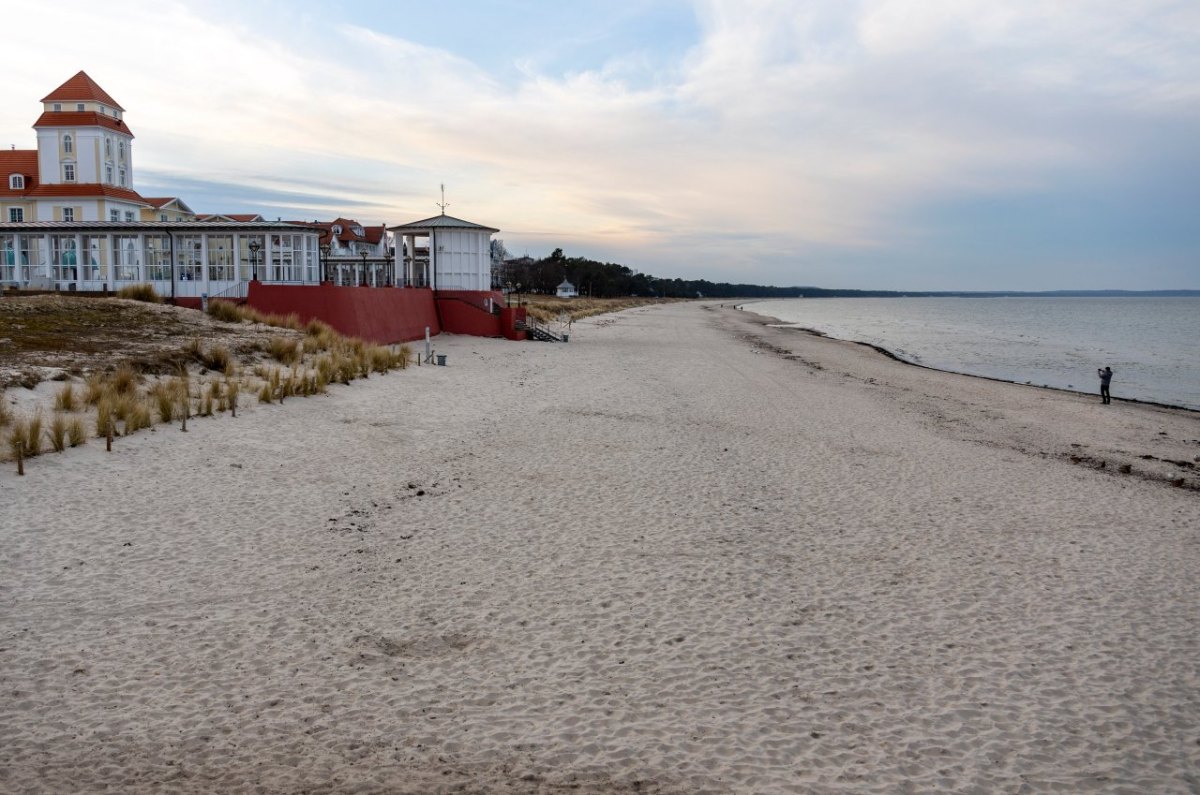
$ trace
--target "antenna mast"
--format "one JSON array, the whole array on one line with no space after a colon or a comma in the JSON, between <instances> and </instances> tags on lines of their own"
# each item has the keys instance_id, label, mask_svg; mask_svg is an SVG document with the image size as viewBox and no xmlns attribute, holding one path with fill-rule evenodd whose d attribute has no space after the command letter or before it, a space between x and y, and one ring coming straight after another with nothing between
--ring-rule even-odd
<instances>
[{"instance_id":1,"label":"antenna mast","mask_svg":"<svg viewBox=\"0 0 1200 795\"><path fill-rule=\"evenodd\" d=\"M445 208L450 205L445 200L445 188L444 183L440 185L441 191L441 201L435 204L441 208L441 215L445 216Z\"/></svg>"}]
</instances>

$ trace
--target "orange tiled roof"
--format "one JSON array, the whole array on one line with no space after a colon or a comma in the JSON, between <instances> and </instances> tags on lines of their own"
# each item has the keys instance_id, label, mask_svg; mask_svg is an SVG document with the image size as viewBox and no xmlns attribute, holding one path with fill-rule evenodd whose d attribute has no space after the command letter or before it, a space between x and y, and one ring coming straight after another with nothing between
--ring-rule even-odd
<instances>
[{"instance_id":1,"label":"orange tiled roof","mask_svg":"<svg viewBox=\"0 0 1200 795\"><path fill-rule=\"evenodd\" d=\"M143 197L143 200L148 204L156 209L161 208L170 202L177 201L177 197Z\"/></svg>"},{"instance_id":2,"label":"orange tiled roof","mask_svg":"<svg viewBox=\"0 0 1200 795\"><path fill-rule=\"evenodd\" d=\"M82 70L41 100L42 102L97 101L113 107L121 111L125 110Z\"/></svg>"},{"instance_id":3,"label":"orange tiled roof","mask_svg":"<svg viewBox=\"0 0 1200 795\"><path fill-rule=\"evenodd\" d=\"M38 165L38 150L0 150L0 197L10 198L19 198L25 196L37 185L39 172ZM25 178L25 188L21 190L9 190L9 177L13 174L22 174Z\"/></svg>"},{"instance_id":4,"label":"orange tiled roof","mask_svg":"<svg viewBox=\"0 0 1200 795\"><path fill-rule=\"evenodd\" d=\"M132 133L122 120L90 111L82 112L44 112L32 127L67 127L100 126L124 133L133 138Z\"/></svg>"},{"instance_id":5,"label":"orange tiled roof","mask_svg":"<svg viewBox=\"0 0 1200 795\"><path fill-rule=\"evenodd\" d=\"M80 197L90 198L107 197L149 206L147 202L135 191L106 184L90 183L71 183L66 184L40 185L25 194L29 197L36 198Z\"/></svg>"}]
</instances>

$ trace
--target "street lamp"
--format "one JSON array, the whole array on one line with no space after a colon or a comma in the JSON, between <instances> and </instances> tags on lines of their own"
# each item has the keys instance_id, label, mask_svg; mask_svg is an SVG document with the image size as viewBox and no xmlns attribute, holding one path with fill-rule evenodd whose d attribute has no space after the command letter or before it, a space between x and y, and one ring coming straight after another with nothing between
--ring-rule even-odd
<instances>
[{"instance_id":1,"label":"street lamp","mask_svg":"<svg viewBox=\"0 0 1200 795\"><path fill-rule=\"evenodd\" d=\"M362 277L361 286L367 286L367 270L366 268L367 264L368 252L364 250L360 254L362 261Z\"/></svg>"},{"instance_id":2,"label":"street lamp","mask_svg":"<svg viewBox=\"0 0 1200 795\"><path fill-rule=\"evenodd\" d=\"M257 269L258 255L262 244L256 240L252 240L248 245L251 254L252 268L252 281L258 281Z\"/></svg>"},{"instance_id":3,"label":"street lamp","mask_svg":"<svg viewBox=\"0 0 1200 795\"><path fill-rule=\"evenodd\" d=\"M513 290L513 286L510 281L506 281L504 284L506 304L506 307L511 307L511 295Z\"/></svg>"},{"instance_id":4,"label":"street lamp","mask_svg":"<svg viewBox=\"0 0 1200 795\"><path fill-rule=\"evenodd\" d=\"M327 243L319 246L321 261L321 281L323 282L328 281L328 260L331 250L331 245Z\"/></svg>"}]
</instances>

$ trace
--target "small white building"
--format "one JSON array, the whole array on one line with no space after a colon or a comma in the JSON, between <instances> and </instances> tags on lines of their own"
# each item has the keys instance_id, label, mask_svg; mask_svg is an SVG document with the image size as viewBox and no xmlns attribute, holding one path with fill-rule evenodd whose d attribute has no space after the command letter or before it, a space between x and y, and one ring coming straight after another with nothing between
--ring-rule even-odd
<instances>
[{"instance_id":1,"label":"small white building","mask_svg":"<svg viewBox=\"0 0 1200 795\"><path fill-rule=\"evenodd\" d=\"M572 283L565 279L556 289L556 296L565 298L576 297L578 296L578 292L576 288Z\"/></svg>"},{"instance_id":2,"label":"small white building","mask_svg":"<svg viewBox=\"0 0 1200 795\"><path fill-rule=\"evenodd\" d=\"M404 283L409 286L428 287L439 290L492 291L491 235L500 230L448 216L444 214L427 219L389 228L395 239L397 260Z\"/></svg>"}]
</instances>

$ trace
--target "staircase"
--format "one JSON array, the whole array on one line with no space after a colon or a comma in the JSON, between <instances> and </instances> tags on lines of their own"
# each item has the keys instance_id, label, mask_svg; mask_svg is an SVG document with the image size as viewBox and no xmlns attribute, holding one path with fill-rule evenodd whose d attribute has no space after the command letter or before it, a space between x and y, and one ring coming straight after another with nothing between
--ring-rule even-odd
<instances>
[{"instance_id":1,"label":"staircase","mask_svg":"<svg viewBox=\"0 0 1200 795\"><path fill-rule=\"evenodd\" d=\"M517 321L515 325L518 330L525 330L530 339L549 342L560 342L564 341L564 335L559 335L550 330L548 326L530 318L527 318L523 321Z\"/></svg>"}]
</instances>

